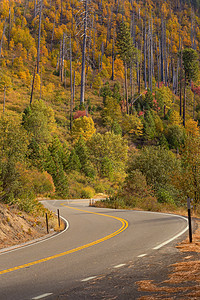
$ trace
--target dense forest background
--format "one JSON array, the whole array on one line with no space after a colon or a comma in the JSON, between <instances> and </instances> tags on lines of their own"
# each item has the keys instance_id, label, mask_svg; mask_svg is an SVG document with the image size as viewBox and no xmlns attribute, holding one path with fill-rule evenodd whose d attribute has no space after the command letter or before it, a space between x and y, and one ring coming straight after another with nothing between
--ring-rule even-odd
<instances>
[{"instance_id":1,"label":"dense forest background","mask_svg":"<svg viewBox=\"0 0 200 300\"><path fill-rule=\"evenodd\" d=\"M36 197L78 198L83 197L92 198L95 194L102 193L108 195L107 206L134 207L151 210L172 209L185 206L187 197L193 198L195 210L199 210L200 196L200 86L199 63L200 41L200 0L153 1L149 0L86 0L82 1L70 0L1 0L0 5L0 176L0 201L16 205L22 210L33 211L37 203Z\"/></svg>"}]
</instances>

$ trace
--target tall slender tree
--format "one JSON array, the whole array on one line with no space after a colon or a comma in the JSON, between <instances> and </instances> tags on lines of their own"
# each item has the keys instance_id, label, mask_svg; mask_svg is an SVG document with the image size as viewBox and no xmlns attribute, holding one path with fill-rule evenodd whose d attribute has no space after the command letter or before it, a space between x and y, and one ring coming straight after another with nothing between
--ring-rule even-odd
<instances>
[{"instance_id":1,"label":"tall slender tree","mask_svg":"<svg viewBox=\"0 0 200 300\"><path fill-rule=\"evenodd\" d=\"M183 61L184 73L184 92L183 111L183 124L185 128L186 114L186 88L189 83L191 83L191 81L195 81L198 78L199 66L198 56L197 51L191 48L185 48L182 52Z\"/></svg>"},{"instance_id":2,"label":"tall slender tree","mask_svg":"<svg viewBox=\"0 0 200 300\"><path fill-rule=\"evenodd\" d=\"M40 0L40 5L39 20L38 36L37 54L37 72L39 75L39 71L40 57L40 51L41 35L41 31L42 17L43 1L44 0Z\"/></svg>"},{"instance_id":3,"label":"tall slender tree","mask_svg":"<svg viewBox=\"0 0 200 300\"><path fill-rule=\"evenodd\" d=\"M88 0L85 0L85 4L84 21L84 31L83 36L82 53L82 63L81 80L81 86L80 101L80 105L84 105L85 91L86 69L85 71L86 65L86 44L87 36L88 18Z\"/></svg>"},{"instance_id":4,"label":"tall slender tree","mask_svg":"<svg viewBox=\"0 0 200 300\"><path fill-rule=\"evenodd\" d=\"M130 62L135 60L136 54L136 50L133 44L133 41L130 34L130 31L127 26L124 22L121 22L118 27L117 30L117 36L116 43L118 50L118 52L120 56L123 61L124 65L125 79L125 90L126 106L126 110L127 114L129 113L128 94L127 75L127 69L129 65L130 67Z\"/></svg>"}]
</instances>

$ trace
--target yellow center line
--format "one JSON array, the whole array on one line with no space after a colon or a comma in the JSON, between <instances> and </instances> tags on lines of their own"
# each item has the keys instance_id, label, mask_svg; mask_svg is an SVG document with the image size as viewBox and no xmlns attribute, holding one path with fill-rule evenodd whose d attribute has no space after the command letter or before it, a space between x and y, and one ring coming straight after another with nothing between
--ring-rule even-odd
<instances>
[{"instance_id":1,"label":"yellow center line","mask_svg":"<svg viewBox=\"0 0 200 300\"><path fill-rule=\"evenodd\" d=\"M84 210L75 208L68 206L67 207L64 203L60 205L62 205L68 208L76 210L83 212L85 212L96 215L103 216L115 219L121 222L122 226L116 231L102 238L84 245L58 254L41 259L25 264L21 265L11 268L0 271L0 275L18 270L31 266L44 262L51 260L70 254L90 247L103 242L113 237L114 237L122 232L127 229L128 225L128 222L124 219L121 218L108 215Z\"/></svg>"}]
</instances>

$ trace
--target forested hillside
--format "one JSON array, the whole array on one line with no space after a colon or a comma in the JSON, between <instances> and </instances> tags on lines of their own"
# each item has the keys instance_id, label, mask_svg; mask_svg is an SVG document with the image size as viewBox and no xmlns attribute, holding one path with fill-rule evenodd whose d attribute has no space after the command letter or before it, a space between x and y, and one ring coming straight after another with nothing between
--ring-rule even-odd
<instances>
[{"instance_id":1,"label":"forested hillside","mask_svg":"<svg viewBox=\"0 0 200 300\"><path fill-rule=\"evenodd\" d=\"M34 210L36 197L76 198L83 197L92 198L95 194L103 193L109 196L108 206L137 207L152 210L161 210L163 206L172 209L185 205L187 197L194 199L194 208L199 210L200 196L200 83L199 64L200 42L200 0L153 1L125 0L1 0L0 5L0 182L0 202L15 204L21 209L27 211Z\"/></svg>"}]
</instances>

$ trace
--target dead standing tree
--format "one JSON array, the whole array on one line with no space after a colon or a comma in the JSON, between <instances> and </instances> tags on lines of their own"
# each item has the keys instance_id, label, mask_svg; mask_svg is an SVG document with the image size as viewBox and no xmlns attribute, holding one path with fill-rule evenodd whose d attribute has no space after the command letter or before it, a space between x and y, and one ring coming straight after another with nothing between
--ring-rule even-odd
<instances>
[{"instance_id":1,"label":"dead standing tree","mask_svg":"<svg viewBox=\"0 0 200 300\"><path fill-rule=\"evenodd\" d=\"M5 19L3 29L3 31L0 43L0 58L2 54L2 51L3 41L4 37L6 28L7 26L7 22L6 24L7 20L5 17Z\"/></svg>"},{"instance_id":2,"label":"dead standing tree","mask_svg":"<svg viewBox=\"0 0 200 300\"><path fill-rule=\"evenodd\" d=\"M84 103L85 99L85 95L86 75L86 50L87 46L88 30L90 28L90 24L92 20L93 11L92 2L89 0L81 0L80 3L81 6L79 11L76 16L76 28L77 32L76 35L81 35L82 41L82 56L81 75L81 84L80 101L80 105L81 107Z\"/></svg>"},{"instance_id":3,"label":"dead standing tree","mask_svg":"<svg viewBox=\"0 0 200 300\"><path fill-rule=\"evenodd\" d=\"M82 63L81 80L81 91L80 100L80 104L81 106L84 102L85 92L85 73L86 55L86 43L87 35L88 17L88 0L85 0L85 5L84 22L84 30L83 37L82 54Z\"/></svg>"}]
</instances>

